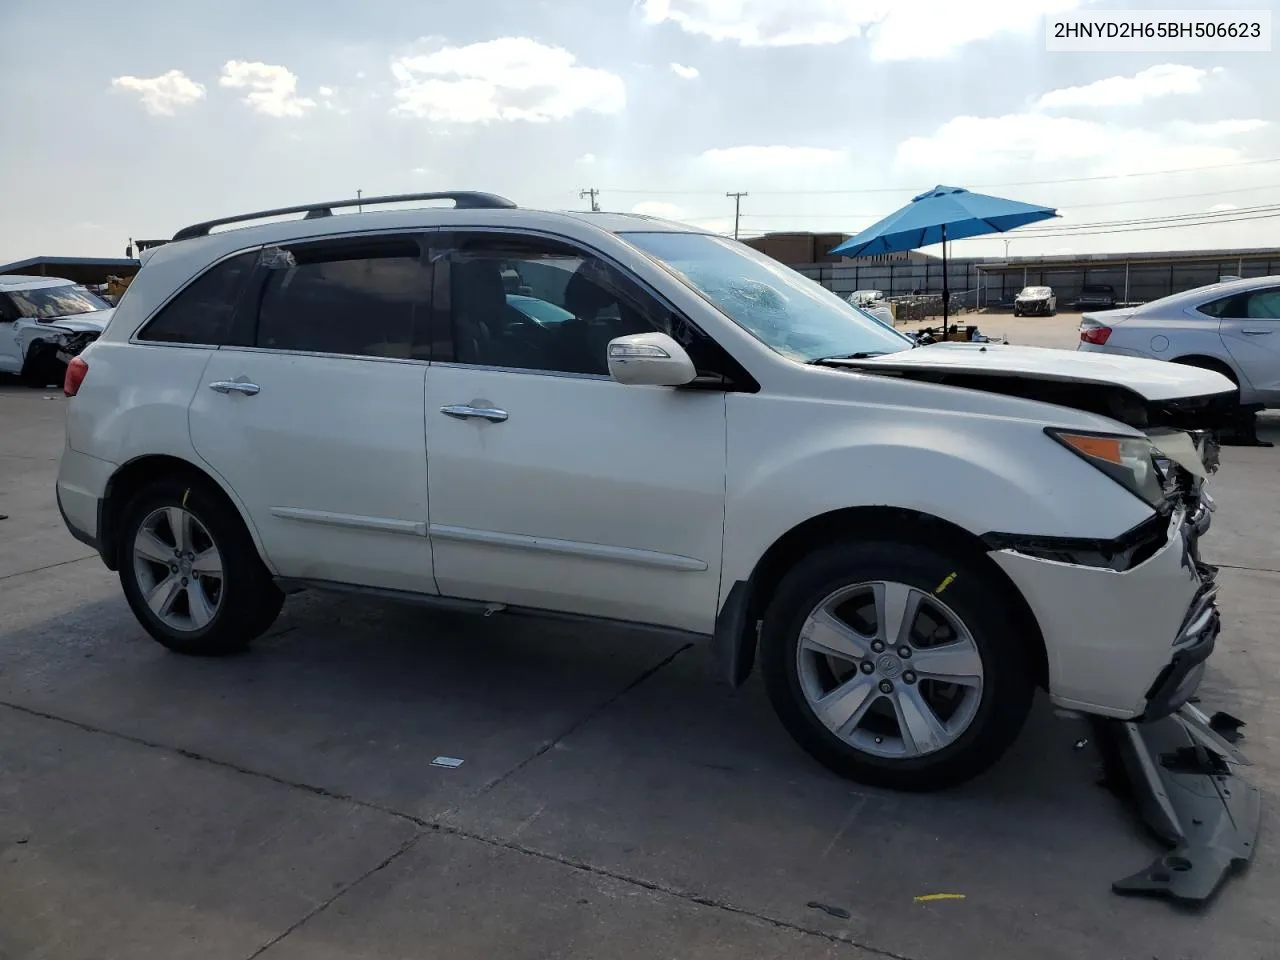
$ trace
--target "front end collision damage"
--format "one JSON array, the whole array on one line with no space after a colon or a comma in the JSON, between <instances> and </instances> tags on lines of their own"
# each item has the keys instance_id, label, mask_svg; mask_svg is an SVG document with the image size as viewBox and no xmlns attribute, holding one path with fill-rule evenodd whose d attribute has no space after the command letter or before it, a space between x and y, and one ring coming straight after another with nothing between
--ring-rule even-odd
<instances>
[{"instance_id":1,"label":"front end collision damage","mask_svg":"<svg viewBox=\"0 0 1280 960\"><path fill-rule=\"evenodd\" d=\"M1195 695L1221 629L1216 568L1201 559L1198 540L1208 531L1215 506L1203 483L1218 467L1218 445L1208 433L1150 432L1158 449L1156 462L1164 481L1168 507L1115 542L1103 544L1028 542L1020 544L995 536L992 548L1028 555L1048 563L1076 565L1119 576L1177 555L1179 571L1189 573L1194 589L1187 599L1185 577L1177 596L1186 603L1170 647L1172 653L1145 693L1141 710L1135 717L1114 719L1093 713L1106 773L1104 784L1129 800L1153 835L1170 848L1145 869L1112 884L1115 894L1163 897L1183 903L1207 902L1230 872L1251 860L1260 828L1261 804L1259 789L1235 773L1235 767L1249 763L1227 738L1237 736L1241 722L1222 713L1210 719L1194 705ZM1152 595L1151 618L1161 621L1170 608L1157 606L1159 595Z\"/></svg>"},{"instance_id":2,"label":"front end collision damage","mask_svg":"<svg viewBox=\"0 0 1280 960\"><path fill-rule=\"evenodd\" d=\"M25 372L35 372L43 363L51 366L54 362L64 366L99 337L101 330L76 330L60 326L56 322L26 321L16 332Z\"/></svg>"}]
</instances>

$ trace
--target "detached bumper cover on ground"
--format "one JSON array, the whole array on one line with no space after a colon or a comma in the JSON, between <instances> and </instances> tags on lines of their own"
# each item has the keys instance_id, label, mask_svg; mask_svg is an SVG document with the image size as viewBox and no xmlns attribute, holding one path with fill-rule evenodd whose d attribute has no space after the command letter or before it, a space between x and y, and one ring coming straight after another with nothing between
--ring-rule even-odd
<instances>
[{"instance_id":1,"label":"detached bumper cover on ground","mask_svg":"<svg viewBox=\"0 0 1280 960\"><path fill-rule=\"evenodd\" d=\"M1118 787L1121 776L1146 825L1172 849L1142 871L1112 884L1118 894L1164 897L1183 902L1203 902L1212 896L1232 869L1249 861L1256 847L1261 815L1260 790L1234 773L1236 766L1248 763L1197 708L1189 704L1173 715L1148 723L1100 721L1110 735L1111 782Z\"/></svg>"}]
</instances>

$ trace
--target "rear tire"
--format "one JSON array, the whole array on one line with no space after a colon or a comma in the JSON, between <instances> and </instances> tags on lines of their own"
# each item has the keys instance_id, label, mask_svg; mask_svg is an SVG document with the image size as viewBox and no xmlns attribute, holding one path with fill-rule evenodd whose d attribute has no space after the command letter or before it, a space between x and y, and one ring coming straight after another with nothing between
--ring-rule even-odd
<instances>
[{"instance_id":1,"label":"rear tire","mask_svg":"<svg viewBox=\"0 0 1280 960\"><path fill-rule=\"evenodd\" d=\"M769 697L780 720L804 750L835 773L861 783L910 791L938 790L968 781L995 763L1015 740L1026 719L1035 689L1027 636L1015 626L1006 585L969 558L909 543L886 541L836 545L811 554L786 574L766 612L761 633L761 662Z\"/></svg>"},{"instance_id":2,"label":"rear tire","mask_svg":"<svg viewBox=\"0 0 1280 960\"><path fill-rule=\"evenodd\" d=\"M238 512L220 495L202 483L166 477L143 487L123 509L117 553L119 577L128 603L141 624L155 640L173 651L192 655L223 655L242 651L273 624L285 599L266 568Z\"/></svg>"}]
</instances>

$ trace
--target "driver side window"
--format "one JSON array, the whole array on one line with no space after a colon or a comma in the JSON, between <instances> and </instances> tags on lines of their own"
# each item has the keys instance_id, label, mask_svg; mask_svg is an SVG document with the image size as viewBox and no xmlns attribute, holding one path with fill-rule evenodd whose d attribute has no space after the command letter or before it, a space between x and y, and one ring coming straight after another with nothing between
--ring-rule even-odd
<instances>
[{"instance_id":1,"label":"driver side window","mask_svg":"<svg viewBox=\"0 0 1280 960\"><path fill-rule=\"evenodd\" d=\"M459 232L448 256L447 292L437 288L437 300L449 327L453 362L514 369L608 377L607 346L611 339L630 334L658 331L671 334L683 343L703 335L675 316L612 265L586 251L555 241L512 234Z\"/></svg>"}]
</instances>

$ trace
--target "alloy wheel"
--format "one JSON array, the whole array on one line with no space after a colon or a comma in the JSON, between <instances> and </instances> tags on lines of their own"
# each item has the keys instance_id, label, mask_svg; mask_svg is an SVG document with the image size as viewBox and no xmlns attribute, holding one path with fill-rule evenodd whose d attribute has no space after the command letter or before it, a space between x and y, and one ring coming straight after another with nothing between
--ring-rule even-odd
<instances>
[{"instance_id":1,"label":"alloy wheel","mask_svg":"<svg viewBox=\"0 0 1280 960\"><path fill-rule=\"evenodd\" d=\"M982 699L984 671L980 651L960 617L934 594L900 582L879 581L849 585L829 595L806 617L796 650L798 679L810 711L827 729L856 750L885 759L908 759L934 753L954 743L971 725Z\"/></svg>"},{"instance_id":2,"label":"alloy wheel","mask_svg":"<svg viewBox=\"0 0 1280 960\"><path fill-rule=\"evenodd\" d=\"M201 630L213 620L223 601L224 581L222 558L217 546L204 524L189 511L181 507L169 506L155 509L143 519L134 538L132 555L134 572L141 595L153 614L169 629L187 633Z\"/></svg>"}]
</instances>

